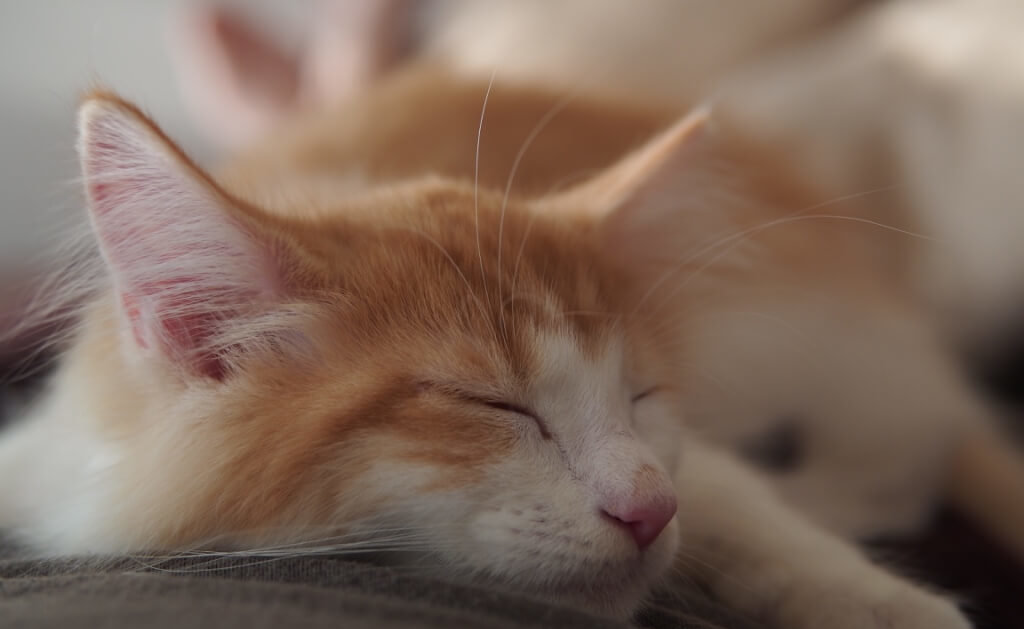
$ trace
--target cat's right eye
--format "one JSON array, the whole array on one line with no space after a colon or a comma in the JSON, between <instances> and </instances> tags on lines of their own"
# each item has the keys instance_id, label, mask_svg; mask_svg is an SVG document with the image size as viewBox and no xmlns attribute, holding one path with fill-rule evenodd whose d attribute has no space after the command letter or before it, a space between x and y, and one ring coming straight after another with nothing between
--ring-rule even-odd
<instances>
[{"instance_id":1,"label":"cat's right eye","mask_svg":"<svg viewBox=\"0 0 1024 629\"><path fill-rule=\"evenodd\" d=\"M653 394L657 392L660 388L659 386L653 386L644 390L640 393L635 395L631 398L631 403L635 404L649 397Z\"/></svg>"}]
</instances>

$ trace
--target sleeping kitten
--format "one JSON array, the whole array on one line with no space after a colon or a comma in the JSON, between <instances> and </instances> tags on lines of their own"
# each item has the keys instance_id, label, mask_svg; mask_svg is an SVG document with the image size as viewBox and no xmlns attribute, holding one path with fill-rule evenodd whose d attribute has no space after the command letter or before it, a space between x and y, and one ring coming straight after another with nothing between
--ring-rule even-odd
<instances>
[{"instance_id":1,"label":"sleeping kitten","mask_svg":"<svg viewBox=\"0 0 1024 629\"><path fill-rule=\"evenodd\" d=\"M200 170L136 108L107 93L94 93L81 106L79 144L90 214L107 272L44 399L0 440L0 525L46 554L103 553L200 548L266 548L306 542L339 549L358 539L449 575L469 576L608 615L625 616L665 579L670 566L702 582L726 602L777 627L968 627L953 605L873 566L851 547L793 513L748 469L683 432L691 361L687 327L729 291L786 285L797 268L811 281L844 269L857 244L808 221L751 233L742 246L724 251L708 246L806 203L805 192L776 164L747 150L697 112L628 152L666 121L662 115L596 102L555 101L546 93L461 82L415 67L343 111L307 117L237 159L215 178ZM846 277L871 295L871 276Z\"/></svg>"}]
</instances>

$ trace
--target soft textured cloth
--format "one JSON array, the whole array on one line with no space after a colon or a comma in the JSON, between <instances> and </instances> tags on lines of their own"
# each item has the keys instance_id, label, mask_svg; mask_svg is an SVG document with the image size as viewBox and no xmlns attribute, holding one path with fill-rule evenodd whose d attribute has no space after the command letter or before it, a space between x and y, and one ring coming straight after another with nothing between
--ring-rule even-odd
<instances>
[{"instance_id":1,"label":"soft textured cloth","mask_svg":"<svg viewBox=\"0 0 1024 629\"><path fill-rule=\"evenodd\" d=\"M398 629L455 627L497 629L501 628L624 629L631 624L600 619L577 611L558 608L514 594L403 574L400 570L329 558L264 558L219 556L171 559L135 558L41 561L10 559L0 561L0 624L4 627L60 628L197 627L241 628L282 627L326 627ZM649 611L642 616L646 626L686 629L755 629L751 625L693 596L675 605L680 611Z\"/></svg>"},{"instance_id":2,"label":"soft textured cloth","mask_svg":"<svg viewBox=\"0 0 1024 629\"><path fill-rule=\"evenodd\" d=\"M120 560L104 563L62 561L57 563L11 561L0 564L0 616L5 627L253 627L352 627L406 628L461 627L502 628L546 626L612 628L625 626L490 591L401 576L390 570L328 559L261 560L250 559L192 559L164 563L158 568L146 568L146 561Z\"/></svg>"}]
</instances>

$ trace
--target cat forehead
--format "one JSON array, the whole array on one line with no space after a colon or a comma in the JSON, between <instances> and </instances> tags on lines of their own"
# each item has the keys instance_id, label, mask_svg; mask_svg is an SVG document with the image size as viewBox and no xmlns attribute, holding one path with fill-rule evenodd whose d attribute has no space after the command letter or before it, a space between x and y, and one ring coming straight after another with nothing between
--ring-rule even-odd
<instances>
[{"instance_id":1,"label":"cat forehead","mask_svg":"<svg viewBox=\"0 0 1024 629\"><path fill-rule=\"evenodd\" d=\"M531 205L467 186L429 184L371 195L323 213L299 239L300 245L312 252L322 278L359 305L381 312L396 311L411 321L426 317L440 324L439 313L458 314L456 321L482 318L499 326L564 327L583 337L600 335L621 309L610 273L587 237L586 226L575 223L572 216L555 216L537 211Z\"/></svg>"},{"instance_id":2,"label":"cat forehead","mask_svg":"<svg viewBox=\"0 0 1024 629\"><path fill-rule=\"evenodd\" d=\"M393 356L409 356L402 364L423 378L448 369L456 381L460 370L533 380L548 361L540 350L551 338L570 344L591 359L603 354L618 332L621 312L611 276L605 272L582 226L570 218L537 213L529 204L465 185L433 183L399 186L323 208L319 217L311 213L296 241L308 255L317 291L326 290L330 307L320 337L338 343L339 351L350 351L354 342L374 353L386 346Z\"/></svg>"}]
</instances>

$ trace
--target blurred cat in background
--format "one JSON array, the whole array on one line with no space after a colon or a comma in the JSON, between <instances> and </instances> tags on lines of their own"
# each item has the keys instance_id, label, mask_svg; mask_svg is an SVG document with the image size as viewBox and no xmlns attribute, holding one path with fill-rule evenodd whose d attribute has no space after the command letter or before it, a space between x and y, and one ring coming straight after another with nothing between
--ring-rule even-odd
<instances>
[{"instance_id":1,"label":"blurred cat in background","mask_svg":"<svg viewBox=\"0 0 1024 629\"><path fill-rule=\"evenodd\" d=\"M830 227L862 242L862 257L854 262L890 276L899 299L869 300L839 282L815 287L802 282L725 297L715 314L692 322L691 357L699 365L686 384L689 424L717 443L728 446L766 471L781 494L830 530L858 539L919 530L942 495L960 486L949 476L952 467L976 470L976 449L956 446L964 425L995 427L993 410L968 384L952 350L966 336L952 332L920 287L948 261L932 232L948 240L951 234L926 217L910 220L912 210L895 205L892 189L847 158L843 177L822 174L842 171L836 160L864 152L838 140L827 155L828 140L868 117L862 112L844 126L832 117L805 135L791 121L817 118L799 114L810 105L819 119L836 108L814 106L822 101L786 62L790 57L821 66L821 76L832 76L818 54L805 61L792 41L808 40L857 4L792 2L759 18L730 3L655 3L639 13L619 3L591 3L585 12L571 2L534 3L441 3L432 15L404 3L326 3L336 14L324 14L304 52L275 67L289 76L270 83L302 85L295 93L320 94L300 102L282 99L281 117L305 108L314 110L351 97L402 58L394 50L414 51L463 75L483 77L493 68L499 81L519 79L571 87L574 94L599 94L621 101L674 109L686 106L738 67L738 77L728 82L715 102L720 114L771 150L784 146L804 178L818 182L822 204L803 209L804 219L836 223ZM254 48L264 57L290 57L233 12L206 8L196 11L179 34L187 42L203 41L202 46L177 46L179 52L202 50L209 56L200 66L195 57L182 58L181 68L193 87L216 81L203 94L242 85L230 100L207 100L195 108L207 119L234 118L273 71L243 72ZM985 438L987 457L997 461L989 491L960 496L983 526L1024 557L1024 513L1006 510L1001 496L1022 495L1023 473L1017 455L995 435ZM342 61L339 47L319 43L337 41L353 30L368 34L385 33L401 42L373 37L354 39L363 51ZM756 52L782 50L772 72L743 71ZM842 51L870 37L867 33L842 39L827 56L831 66L844 69ZM898 6L879 18L858 19L848 30L868 30L860 23L886 24L904 13ZM211 23L249 34L244 48L217 34ZM204 76L203 67L235 68L230 80ZM267 126L249 129L256 139L273 127L269 116ZM351 72L352 57L365 60L362 72ZM344 68L340 76L304 68ZM844 91L835 85L825 91L830 99ZM735 40L704 41L725 32ZM558 38L542 36L550 29L567 34ZM805 138L818 144L812 153Z\"/></svg>"}]
</instances>

